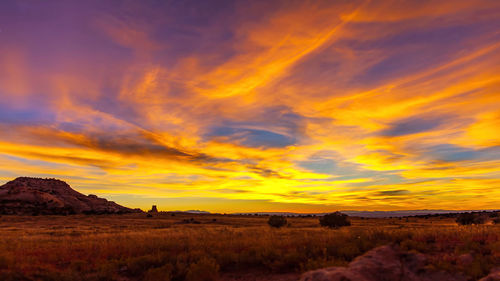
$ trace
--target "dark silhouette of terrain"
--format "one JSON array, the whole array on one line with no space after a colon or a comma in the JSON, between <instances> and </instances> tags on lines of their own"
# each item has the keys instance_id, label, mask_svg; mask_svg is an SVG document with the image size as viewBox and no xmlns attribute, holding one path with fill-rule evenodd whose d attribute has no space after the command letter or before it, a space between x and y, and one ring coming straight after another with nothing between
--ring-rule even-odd
<instances>
[{"instance_id":1,"label":"dark silhouette of terrain","mask_svg":"<svg viewBox=\"0 0 500 281\"><path fill-rule=\"evenodd\" d=\"M48 179L24 177L20 177L1 186L0 187L0 214L31 215L57 215L80 214L109 214L139 212L141 210L127 208L92 194L87 196L76 191L69 186L66 182L55 179Z\"/></svg>"}]
</instances>

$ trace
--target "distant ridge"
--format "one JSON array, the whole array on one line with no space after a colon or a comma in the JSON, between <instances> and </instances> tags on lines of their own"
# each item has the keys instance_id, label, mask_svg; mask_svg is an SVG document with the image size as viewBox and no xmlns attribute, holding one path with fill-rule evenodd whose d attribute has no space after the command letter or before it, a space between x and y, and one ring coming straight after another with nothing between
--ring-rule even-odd
<instances>
[{"instance_id":1,"label":"distant ridge","mask_svg":"<svg viewBox=\"0 0 500 281\"><path fill-rule=\"evenodd\" d=\"M369 218L376 218L399 217L416 216L423 215L446 214L453 214L467 212L497 211L495 210L425 210L413 210L391 211L340 211L340 212L350 216L353 216ZM246 213L234 213L234 215L271 215L294 216L310 216L308 215L321 216L332 212L318 213L305 213L283 212L248 212Z\"/></svg>"},{"instance_id":2,"label":"distant ridge","mask_svg":"<svg viewBox=\"0 0 500 281\"><path fill-rule=\"evenodd\" d=\"M172 211L168 211L168 212L175 213L179 213L196 214L213 214L215 213L208 212L208 211L196 210L184 210L186 211L180 210L176 210Z\"/></svg>"},{"instance_id":3,"label":"distant ridge","mask_svg":"<svg viewBox=\"0 0 500 281\"><path fill-rule=\"evenodd\" d=\"M416 216L423 215L446 214L453 214L467 212L478 212L484 210L430 210L425 209L421 210L413 210L391 211L341 211L341 212L350 216L367 217L379 218L390 217L399 217Z\"/></svg>"},{"instance_id":4,"label":"distant ridge","mask_svg":"<svg viewBox=\"0 0 500 281\"><path fill-rule=\"evenodd\" d=\"M210 212L198 210L189 210L185 211L180 211L185 213L200 214L211 214Z\"/></svg>"},{"instance_id":5,"label":"distant ridge","mask_svg":"<svg viewBox=\"0 0 500 281\"><path fill-rule=\"evenodd\" d=\"M41 214L51 215L86 214L103 214L122 213L139 212L140 210L127 208L92 194L87 196L76 191L69 186L66 182L55 179L48 179L24 177L20 177L1 186L0 187L0 214L32 215Z\"/></svg>"}]
</instances>

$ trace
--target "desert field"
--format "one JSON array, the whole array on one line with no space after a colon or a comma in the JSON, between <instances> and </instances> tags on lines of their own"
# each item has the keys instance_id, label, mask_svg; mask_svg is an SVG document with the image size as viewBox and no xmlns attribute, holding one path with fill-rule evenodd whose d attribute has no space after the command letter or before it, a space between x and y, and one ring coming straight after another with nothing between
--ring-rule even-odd
<instances>
[{"instance_id":1,"label":"desert field","mask_svg":"<svg viewBox=\"0 0 500 281\"><path fill-rule=\"evenodd\" d=\"M342 266L370 249L381 245L396 244L404 250L413 251L426 254L430 259L429 267L452 272L460 272L475 280L487 275L492 268L500 264L500 225L491 224L467 226L458 226L454 219L445 217L368 219L351 218L352 226L333 229L321 227L316 217L289 217L287 226L280 228L272 228L267 224L268 216L213 215L178 213L158 213L149 218L146 214L50 216L0 216L0 280L297 280L304 271L331 266ZM474 258L468 262L464 261L468 254Z\"/></svg>"}]
</instances>

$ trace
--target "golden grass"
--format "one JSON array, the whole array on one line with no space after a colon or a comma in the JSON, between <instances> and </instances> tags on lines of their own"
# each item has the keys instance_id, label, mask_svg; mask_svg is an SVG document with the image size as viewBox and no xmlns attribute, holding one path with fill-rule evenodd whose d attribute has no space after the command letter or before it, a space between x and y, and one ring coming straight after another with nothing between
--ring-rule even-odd
<instances>
[{"instance_id":1,"label":"golden grass","mask_svg":"<svg viewBox=\"0 0 500 281\"><path fill-rule=\"evenodd\" d=\"M271 229L266 222L268 217L175 214L162 213L147 219L145 214L86 216L46 216L30 217L4 216L0 218L0 280L27 280L217 280L217 276L226 272L254 269L272 272L301 272L312 269L335 265L344 265L357 256L377 246L397 242L403 249L421 252L429 255L434 268L452 271L460 271L476 279L486 275L492 267L500 265L500 225L457 226L452 219L433 218L429 219L352 219L352 226L334 230L319 227L318 218L288 218L290 226L279 229ZM460 264L460 254L473 254L474 262L468 265ZM201 224L182 223L192 218Z\"/></svg>"}]
</instances>

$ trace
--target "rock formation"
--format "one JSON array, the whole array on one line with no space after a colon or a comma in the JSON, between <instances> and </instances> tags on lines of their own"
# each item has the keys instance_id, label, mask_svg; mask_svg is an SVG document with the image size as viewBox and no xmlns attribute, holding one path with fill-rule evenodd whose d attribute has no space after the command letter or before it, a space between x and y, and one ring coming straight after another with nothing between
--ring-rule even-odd
<instances>
[{"instance_id":1,"label":"rock formation","mask_svg":"<svg viewBox=\"0 0 500 281\"><path fill-rule=\"evenodd\" d=\"M37 178L21 177L0 186L0 214L35 215L56 215L79 214L83 213L88 214L122 213L137 212L137 210L130 209L119 205L114 202L92 195L84 195L72 189L68 184L63 181L55 179L45 179Z\"/></svg>"},{"instance_id":2,"label":"rock formation","mask_svg":"<svg viewBox=\"0 0 500 281\"><path fill-rule=\"evenodd\" d=\"M491 273L487 276L479 280L480 281L500 281L500 266L499 268L495 268L491 270Z\"/></svg>"},{"instance_id":3,"label":"rock formation","mask_svg":"<svg viewBox=\"0 0 500 281\"><path fill-rule=\"evenodd\" d=\"M395 246L381 246L370 251L363 255L358 257L346 267L333 267L307 272L301 277L300 281L398 281L402 280L409 281L464 281L468 279L461 275L452 275L448 273L431 271L425 268L426 258L420 254L406 253L401 251Z\"/></svg>"}]
</instances>

